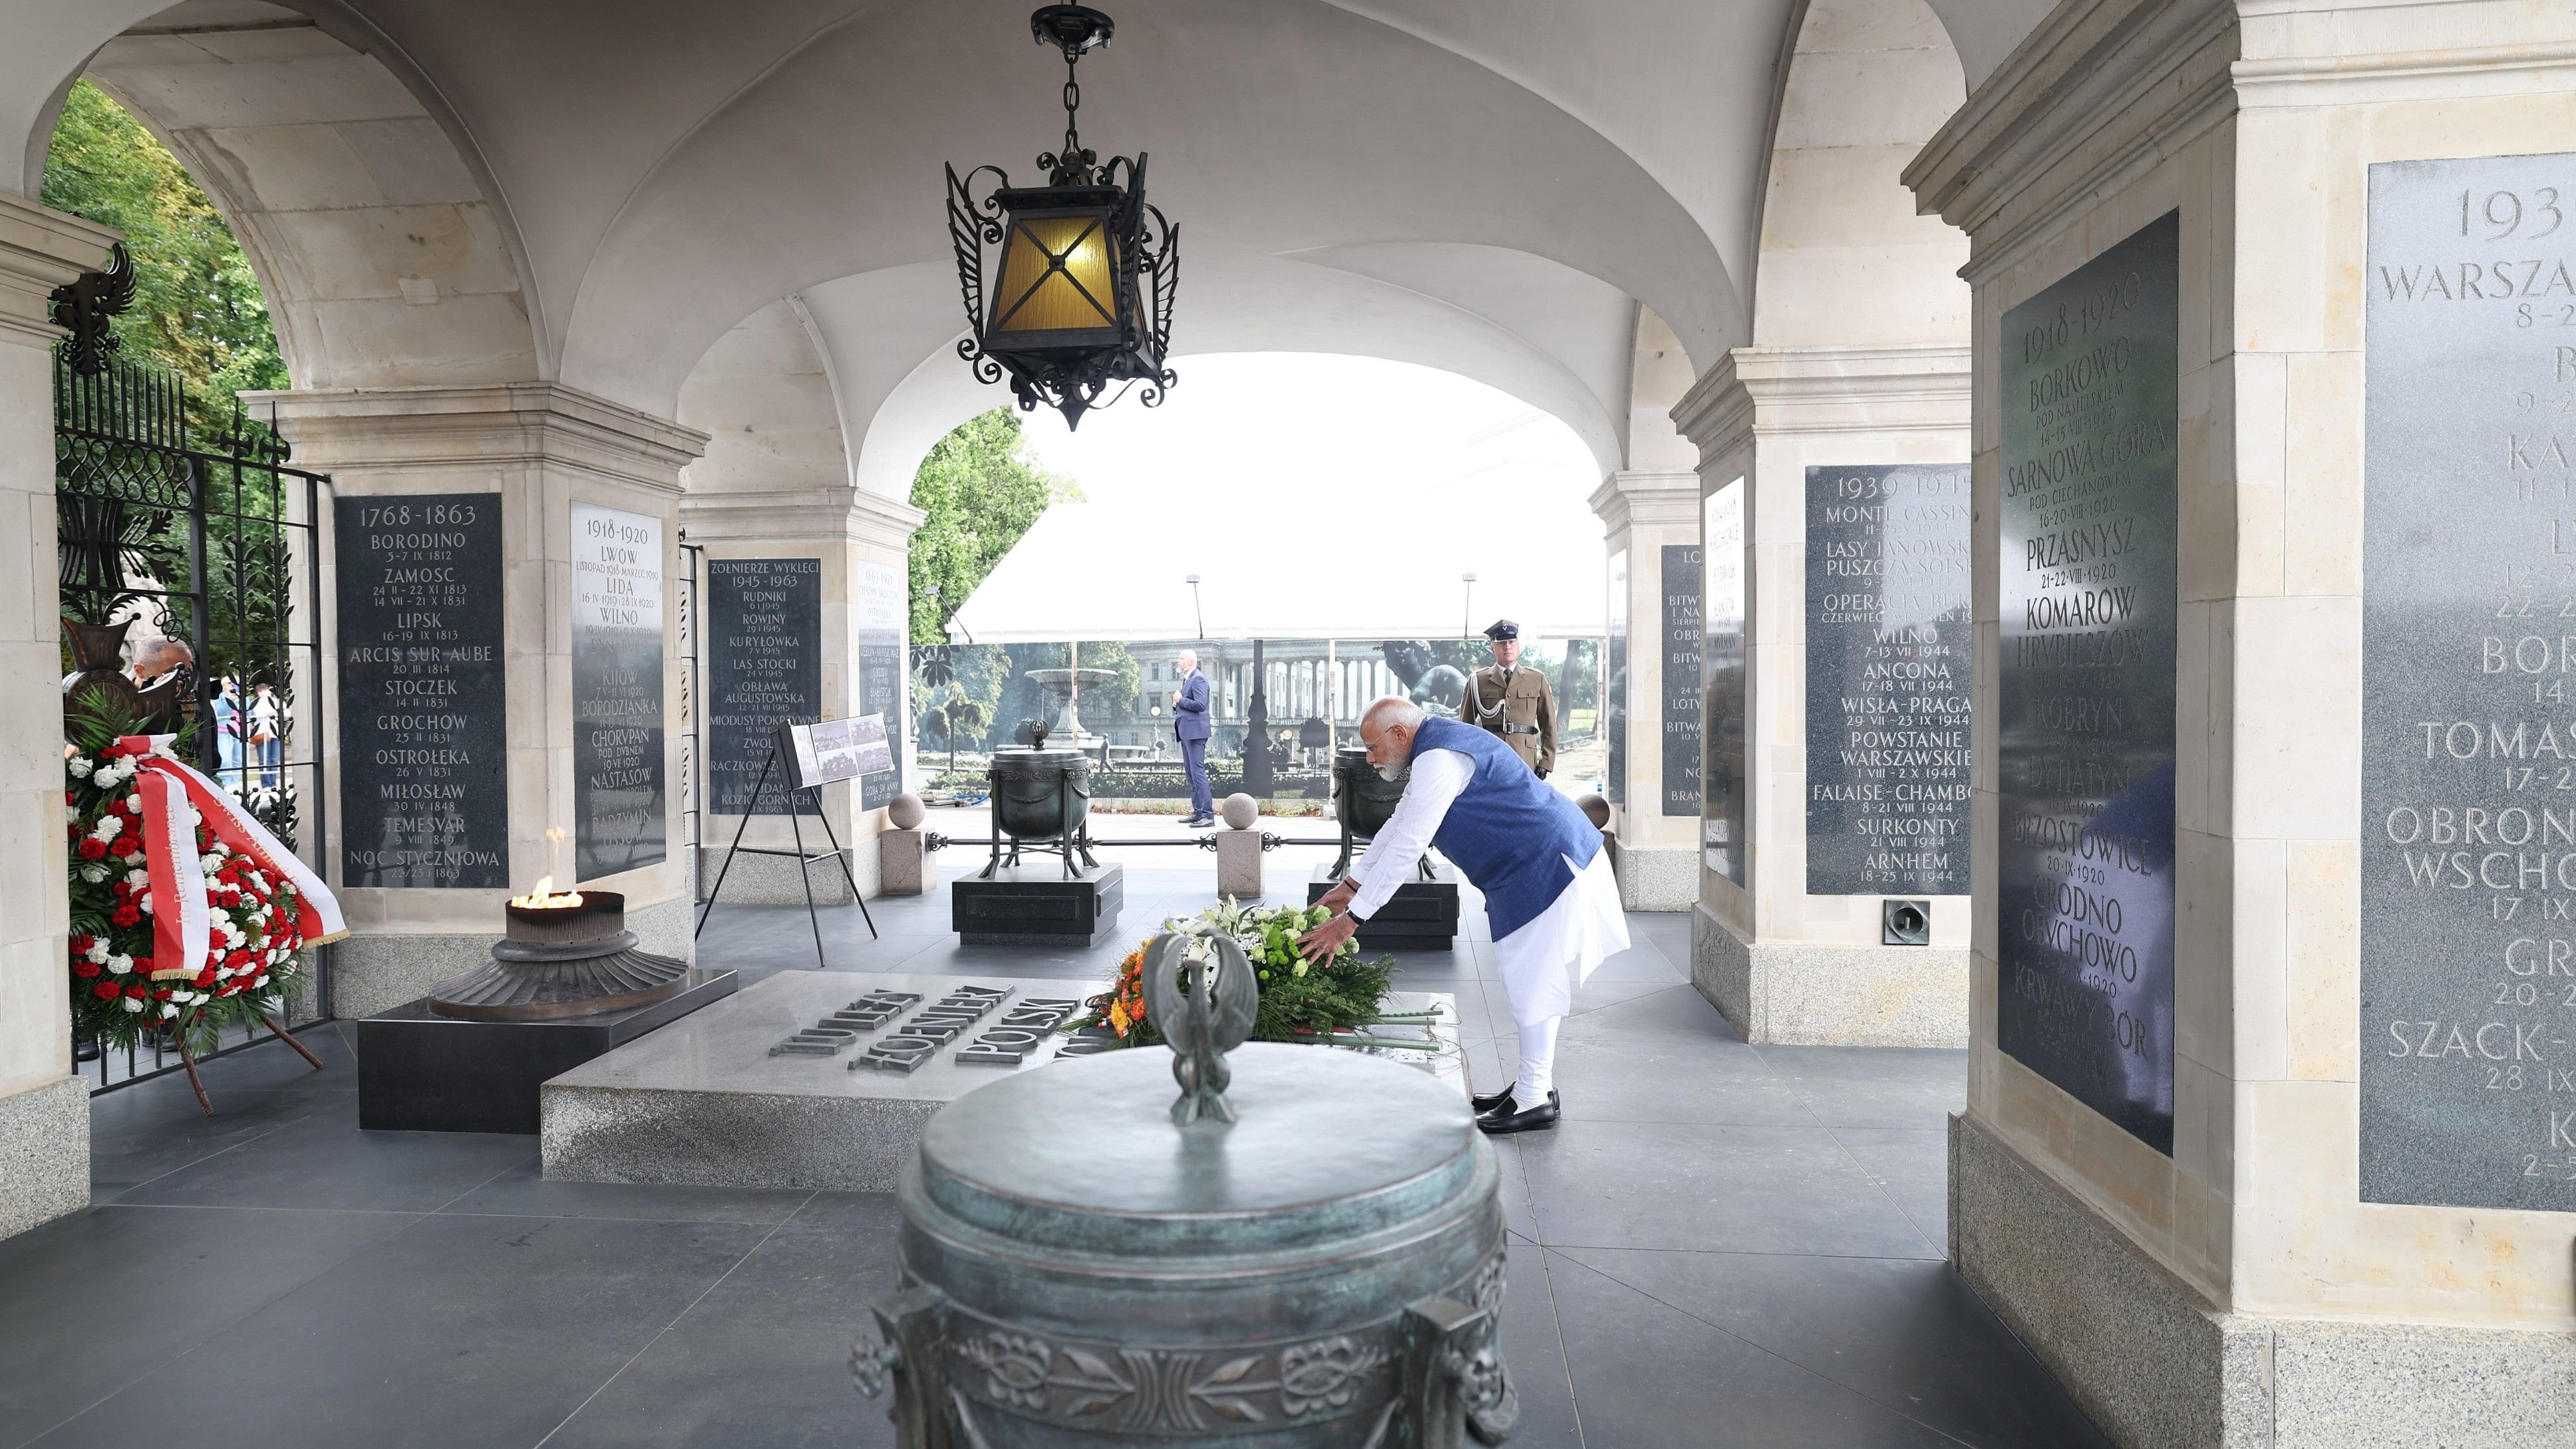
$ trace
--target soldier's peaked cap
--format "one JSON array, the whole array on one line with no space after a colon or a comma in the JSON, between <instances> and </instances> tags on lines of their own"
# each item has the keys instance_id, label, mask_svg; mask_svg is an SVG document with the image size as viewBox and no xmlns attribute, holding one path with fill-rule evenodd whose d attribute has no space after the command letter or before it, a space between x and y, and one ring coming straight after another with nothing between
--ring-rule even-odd
<instances>
[{"instance_id":1,"label":"soldier's peaked cap","mask_svg":"<svg viewBox=\"0 0 2576 1449\"><path fill-rule=\"evenodd\" d=\"M1497 641L1516 640L1519 636L1519 627L1514 621L1503 619L1495 622L1483 632L1489 640Z\"/></svg>"}]
</instances>

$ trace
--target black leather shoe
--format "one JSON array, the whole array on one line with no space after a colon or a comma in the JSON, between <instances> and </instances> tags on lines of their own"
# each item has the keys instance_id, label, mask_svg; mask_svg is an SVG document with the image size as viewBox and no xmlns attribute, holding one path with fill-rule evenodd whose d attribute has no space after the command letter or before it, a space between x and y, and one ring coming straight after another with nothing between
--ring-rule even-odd
<instances>
[{"instance_id":1,"label":"black leather shoe","mask_svg":"<svg viewBox=\"0 0 2576 1449\"><path fill-rule=\"evenodd\" d=\"M1470 1096L1472 1115L1482 1116L1511 1101L1515 1083L1499 1092L1488 1095ZM1548 1097L1551 1103L1558 1102L1558 1092L1552 1088Z\"/></svg>"},{"instance_id":2,"label":"black leather shoe","mask_svg":"<svg viewBox=\"0 0 2576 1449\"><path fill-rule=\"evenodd\" d=\"M1475 1123L1480 1130L1490 1135L1500 1135L1537 1130L1551 1130L1557 1125L1560 1115L1560 1107L1553 1093L1549 1101L1529 1110L1517 1110L1508 1103L1478 1117Z\"/></svg>"}]
</instances>

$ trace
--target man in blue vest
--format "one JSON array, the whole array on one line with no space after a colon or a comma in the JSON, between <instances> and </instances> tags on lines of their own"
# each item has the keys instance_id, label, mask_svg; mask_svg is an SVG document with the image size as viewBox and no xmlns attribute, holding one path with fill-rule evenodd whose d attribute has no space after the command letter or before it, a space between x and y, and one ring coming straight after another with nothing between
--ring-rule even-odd
<instances>
[{"instance_id":1,"label":"man in blue vest","mask_svg":"<svg viewBox=\"0 0 2576 1449\"><path fill-rule=\"evenodd\" d=\"M1557 1034L1575 989L1604 958L1630 946L1620 895L1600 832L1571 800L1549 787L1496 735L1458 720L1429 716L1411 701L1385 697L1369 706L1359 728L1370 762L1391 780L1411 768L1399 806L1343 881L1318 902L1335 914L1299 940L1310 959L1326 959L1410 877L1426 845L1436 846L1482 892L1519 1038L1519 1068L1514 1082L1502 1092L1473 1098L1479 1128L1494 1134L1553 1128L1561 1107L1551 1079Z\"/></svg>"},{"instance_id":2,"label":"man in blue vest","mask_svg":"<svg viewBox=\"0 0 2576 1449\"><path fill-rule=\"evenodd\" d=\"M1209 716L1210 683L1199 670L1195 650L1184 650L1176 657L1176 671L1181 675L1180 688L1173 694L1174 730L1181 747L1192 803L1191 815L1181 823L1186 827L1205 827L1214 825L1212 793L1204 762L1211 731Z\"/></svg>"}]
</instances>

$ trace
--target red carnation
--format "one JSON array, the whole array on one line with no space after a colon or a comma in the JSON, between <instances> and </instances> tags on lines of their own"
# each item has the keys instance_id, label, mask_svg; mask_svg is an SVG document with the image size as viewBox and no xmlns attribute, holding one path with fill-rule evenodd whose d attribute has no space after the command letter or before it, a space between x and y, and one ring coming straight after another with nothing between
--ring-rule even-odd
<instances>
[{"instance_id":1,"label":"red carnation","mask_svg":"<svg viewBox=\"0 0 2576 1449\"><path fill-rule=\"evenodd\" d=\"M107 852L107 845L93 837L87 837L82 840L78 848L80 855L85 859L94 861L103 858Z\"/></svg>"},{"instance_id":2,"label":"red carnation","mask_svg":"<svg viewBox=\"0 0 2576 1449\"><path fill-rule=\"evenodd\" d=\"M121 857L129 857L141 852L142 846L138 838L130 834L119 835L111 847L114 853Z\"/></svg>"},{"instance_id":3,"label":"red carnation","mask_svg":"<svg viewBox=\"0 0 2576 1449\"><path fill-rule=\"evenodd\" d=\"M133 999L144 999L148 994L147 988L139 983L129 985L124 988L124 995Z\"/></svg>"},{"instance_id":4,"label":"red carnation","mask_svg":"<svg viewBox=\"0 0 2576 1449\"><path fill-rule=\"evenodd\" d=\"M216 978L214 970L210 968L200 971L192 980L194 985L201 987L210 987L215 984Z\"/></svg>"},{"instance_id":5,"label":"red carnation","mask_svg":"<svg viewBox=\"0 0 2576 1449\"><path fill-rule=\"evenodd\" d=\"M86 934L74 933L69 938L69 949L74 954L83 954L93 945L93 938Z\"/></svg>"},{"instance_id":6,"label":"red carnation","mask_svg":"<svg viewBox=\"0 0 2576 1449\"><path fill-rule=\"evenodd\" d=\"M99 964L84 959L74 962L72 969L75 975L84 979L95 978L102 974L103 969Z\"/></svg>"},{"instance_id":7,"label":"red carnation","mask_svg":"<svg viewBox=\"0 0 2576 1449\"><path fill-rule=\"evenodd\" d=\"M119 994L119 988L115 983L103 981L94 986L92 990L95 997L102 1000L115 1000Z\"/></svg>"},{"instance_id":8,"label":"red carnation","mask_svg":"<svg viewBox=\"0 0 2576 1449\"><path fill-rule=\"evenodd\" d=\"M111 918L113 923L121 927L131 927L137 924L140 918L140 911L130 903L117 907Z\"/></svg>"},{"instance_id":9,"label":"red carnation","mask_svg":"<svg viewBox=\"0 0 2576 1449\"><path fill-rule=\"evenodd\" d=\"M152 970L152 957L138 955L132 958L133 969L147 974Z\"/></svg>"},{"instance_id":10,"label":"red carnation","mask_svg":"<svg viewBox=\"0 0 2576 1449\"><path fill-rule=\"evenodd\" d=\"M166 987L153 988L151 996L156 999L167 999L172 993L172 988Z\"/></svg>"}]
</instances>

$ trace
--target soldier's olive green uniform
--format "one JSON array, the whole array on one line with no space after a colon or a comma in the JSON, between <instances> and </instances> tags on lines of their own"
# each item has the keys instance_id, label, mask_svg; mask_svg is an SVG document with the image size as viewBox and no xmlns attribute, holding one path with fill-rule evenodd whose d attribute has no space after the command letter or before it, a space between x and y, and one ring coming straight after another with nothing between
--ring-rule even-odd
<instances>
[{"instance_id":1,"label":"soldier's olive green uniform","mask_svg":"<svg viewBox=\"0 0 2576 1449\"><path fill-rule=\"evenodd\" d=\"M1556 745L1555 706L1551 687L1541 673L1527 666L1515 667L1507 677L1499 666L1489 665L1473 674L1457 717L1497 735L1526 763L1542 774L1553 770Z\"/></svg>"}]
</instances>

